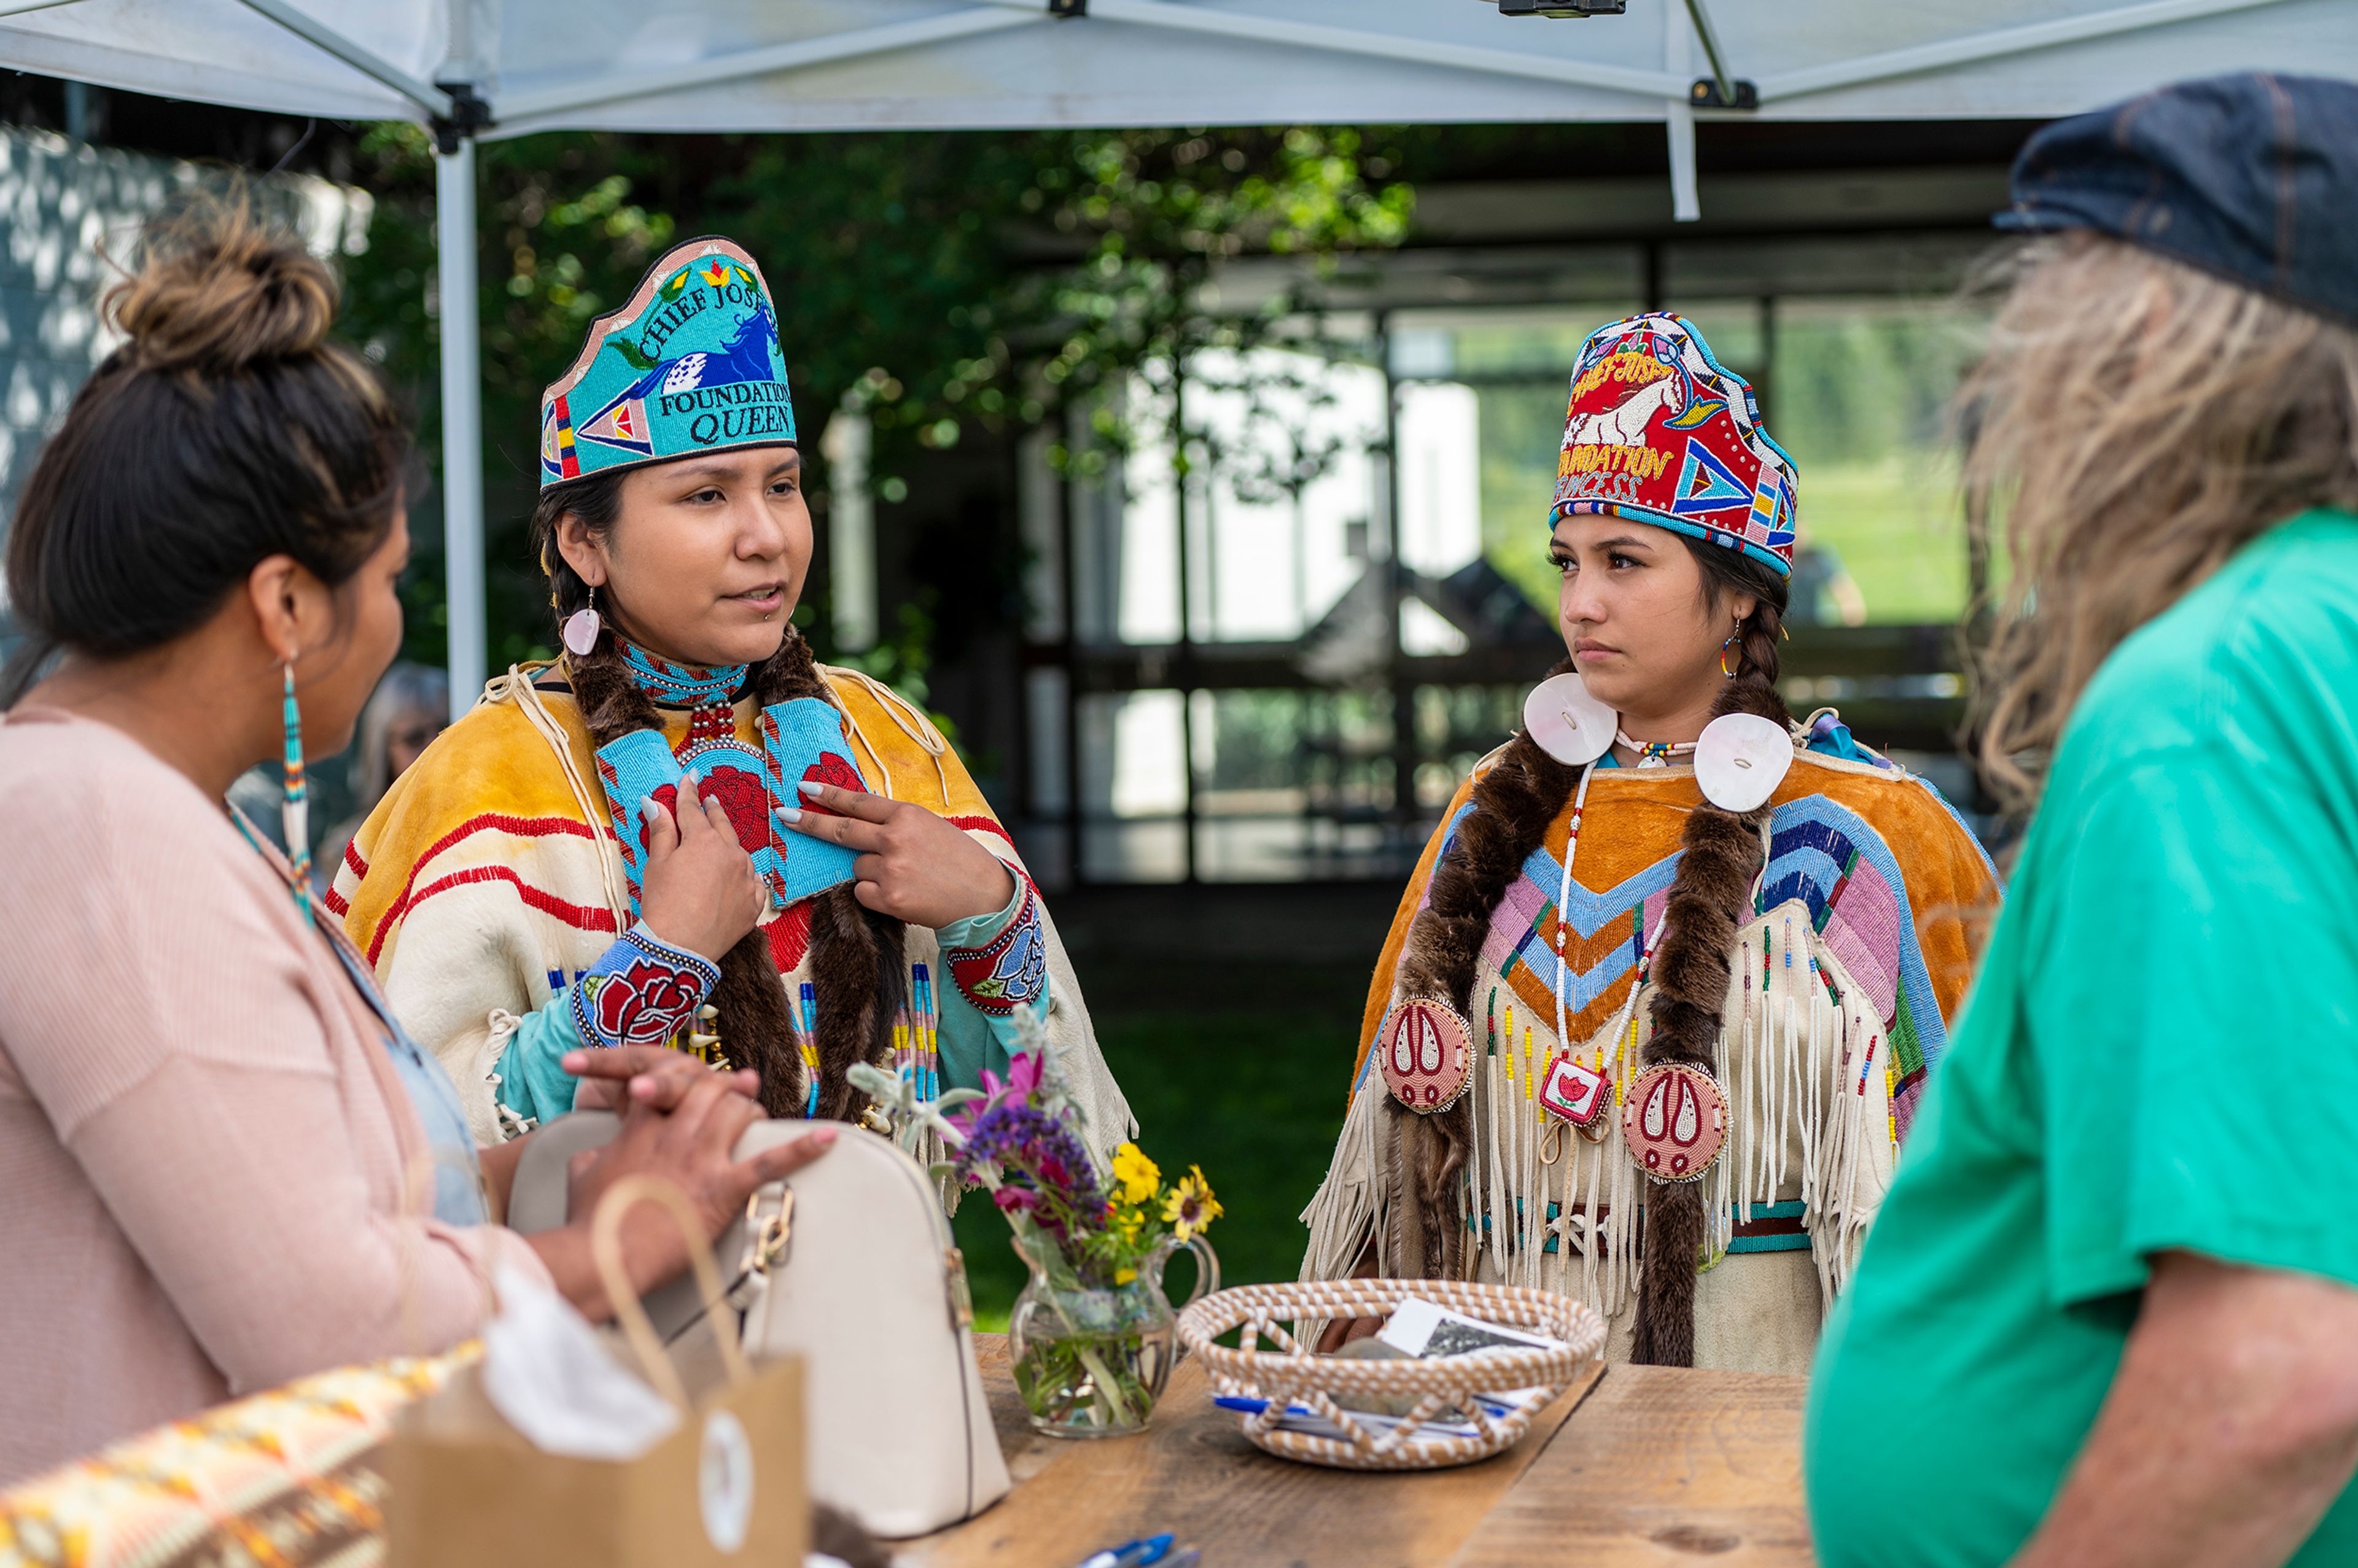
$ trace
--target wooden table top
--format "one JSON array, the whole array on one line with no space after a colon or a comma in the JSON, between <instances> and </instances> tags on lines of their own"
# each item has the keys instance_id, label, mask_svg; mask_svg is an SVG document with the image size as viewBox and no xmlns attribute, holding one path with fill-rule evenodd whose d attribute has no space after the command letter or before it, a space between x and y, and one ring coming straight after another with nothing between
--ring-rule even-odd
<instances>
[{"instance_id":1,"label":"wooden table top","mask_svg":"<svg viewBox=\"0 0 2358 1568\"><path fill-rule=\"evenodd\" d=\"M1030 1431L1011 1384L1003 1336L977 1336L983 1376L1016 1489L976 1520L899 1548L897 1560L910 1568L1066 1568L1108 1545L1168 1530L1202 1549L1204 1568L1276 1563L1296 1568L1520 1568L1542 1562L1615 1566L1693 1562L1802 1568L1812 1563L1800 1474L1803 1378L1616 1366L1565 1393L1509 1453L1477 1465L1432 1472L1368 1475L1297 1464L1260 1453L1242 1437L1238 1416L1211 1405L1204 1373L1193 1359L1181 1363L1144 1435L1088 1441L1045 1439Z\"/></svg>"}]
</instances>

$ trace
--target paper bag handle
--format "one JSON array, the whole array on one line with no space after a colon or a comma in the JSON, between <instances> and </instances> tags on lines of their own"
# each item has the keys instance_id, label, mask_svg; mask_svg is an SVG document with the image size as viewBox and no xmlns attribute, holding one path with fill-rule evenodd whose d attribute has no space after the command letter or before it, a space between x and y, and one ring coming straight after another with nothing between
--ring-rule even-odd
<instances>
[{"instance_id":1,"label":"paper bag handle","mask_svg":"<svg viewBox=\"0 0 2358 1568\"><path fill-rule=\"evenodd\" d=\"M652 1201L676 1219L688 1245L689 1260L732 1385L741 1385L752 1378L714 1257L686 1196L672 1184L646 1174L631 1174L618 1181L599 1198L591 1227L591 1253L610 1303L650 1383L684 1413L693 1411L691 1403L622 1265L619 1235L622 1219L639 1204Z\"/></svg>"}]
</instances>

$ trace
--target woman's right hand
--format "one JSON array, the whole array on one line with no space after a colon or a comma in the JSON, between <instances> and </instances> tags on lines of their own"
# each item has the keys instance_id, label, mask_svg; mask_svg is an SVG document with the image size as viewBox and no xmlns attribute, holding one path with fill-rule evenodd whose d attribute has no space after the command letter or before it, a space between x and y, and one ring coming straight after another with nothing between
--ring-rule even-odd
<instances>
[{"instance_id":1,"label":"woman's right hand","mask_svg":"<svg viewBox=\"0 0 2358 1568\"><path fill-rule=\"evenodd\" d=\"M568 1186L568 1214L585 1234L603 1192L627 1174L650 1175L680 1190L696 1212L706 1241L713 1240L739 1216L756 1189L803 1169L833 1145L838 1130L826 1126L740 1162L732 1153L744 1130L764 1117L759 1105L736 1090L728 1075L709 1073L665 1109L648 1100L637 1100L624 1112L622 1130L613 1141L576 1164ZM681 1271L688 1263L687 1245L670 1216L645 1207L626 1217L622 1234L624 1268L635 1290L642 1293ZM576 1300L587 1314L606 1306L600 1290L595 1302Z\"/></svg>"},{"instance_id":2,"label":"woman's right hand","mask_svg":"<svg viewBox=\"0 0 2358 1568\"><path fill-rule=\"evenodd\" d=\"M700 798L692 773L682 779L676 796L677 814L668 813L652 797L643 805L649 841L640 903L644 922L660 939L717 962L756 925L769 906L769 896L719 800Z\"/></svg>"}]
</instances>

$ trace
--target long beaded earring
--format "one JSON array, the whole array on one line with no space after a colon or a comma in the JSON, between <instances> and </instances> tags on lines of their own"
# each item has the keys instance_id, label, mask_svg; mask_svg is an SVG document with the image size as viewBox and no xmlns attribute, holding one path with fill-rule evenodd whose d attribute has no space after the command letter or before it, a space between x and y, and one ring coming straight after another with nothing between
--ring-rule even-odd
<instances>
[{"instance_id":1,"label":"long beaded earring","mask_svg":"<svg viewBox=\"0 0 2358 1568\"><path fill-rule=\"evenodd\" d=\"M1741 672L1743 654L1740 645L1744 624L1743 618L1737 617L1735 622L1735 629L1724 642L1720 653L1719 663L1724 677L1733 679ZM1731 662L1731 652L1735 656Z\"/></svg>"},{"instance_id":2,"label":"long beaded earring","mask_svg":"<svg viewBox=\"0 0 2358 1568\"><path fill-rule=\"evenodd\" d=\"M301 735L301 723L292 662L285 663L283 714L285 742L283 766L282 831L298 903L309 919L309 906L306 896L311 867L308 828L308 793Z\"/></svg>"}]
</instances>

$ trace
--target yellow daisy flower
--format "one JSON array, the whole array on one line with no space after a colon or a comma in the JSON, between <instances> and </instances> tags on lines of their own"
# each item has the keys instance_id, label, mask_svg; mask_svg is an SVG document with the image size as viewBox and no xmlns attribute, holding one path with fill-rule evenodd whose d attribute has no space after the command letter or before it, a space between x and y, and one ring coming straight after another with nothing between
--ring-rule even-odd
<instances>
[{"instance_id":1,"label":"yellow daisy flower","mask_svg":"<svg viewBox=\"0 0 2358 1568\"><path fill-rule=\"evenodd\" d=\"M1132 1204L1143 1203L1152 1198L1161 1182L1159 1167L1133 1143L1124 1142L1116 1151L1113 1162L1113 1175L1121 1185L1123 1201Z\"/></svg>"},{"instance_id":2,"label":"yellow daisy flower","mask_svg":"<svg viewBox=\"0 0 2358 1568\"><path fill-rule=\"evenodd\" d=\"M1189 1175L1176 1183L1165 1201L1163 1218L1174 1226L1175 1235L1184 1242L1200 1233L1225 1212L1198 1167L1191 1166Z\"/></svg>"}]
</instances>

